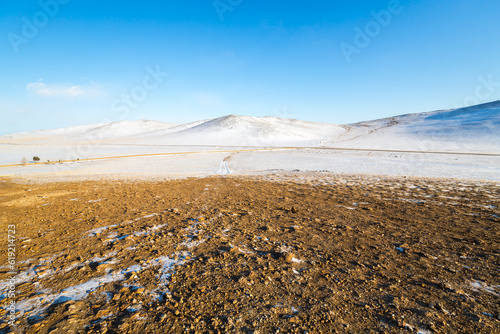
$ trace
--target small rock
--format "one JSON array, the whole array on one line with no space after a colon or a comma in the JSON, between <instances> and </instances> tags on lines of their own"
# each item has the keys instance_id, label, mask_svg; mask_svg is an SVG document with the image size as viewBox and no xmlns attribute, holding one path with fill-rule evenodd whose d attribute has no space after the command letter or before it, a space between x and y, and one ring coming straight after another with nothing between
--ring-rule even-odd
<instances>
[{"instance_id":1,"label":"small rock","mask_svg":"<svg viewBox=\"0 0 500 334\"><path fill-rule=\"evenodd\" d=\"M115 266L114 264L108 263L104 263L99 265L98 264L97 271L100 272L108 272L112 270Z\"/></svg>"},{"instance_id":2,"label":"small rock","mask_svg":"<svg viewBox=\"0 0 500 334\"><path fill-rule=\"evenodd\" d=\"M289 263L293 262L294 257L295 259L294 254L290 253L287 253L285 256L285 261Z\"/></svg>"},{"instance_id":3,"label":"small rock","mask_svg":"<svg viewBox=\"0 0 500 334\"><path fill-rule=\"evenodd\" d=\"M112 312L108 309L101 309L96 315L96 317L101 318L103 318L109 315Z\"/></svg>"}]
</instances>

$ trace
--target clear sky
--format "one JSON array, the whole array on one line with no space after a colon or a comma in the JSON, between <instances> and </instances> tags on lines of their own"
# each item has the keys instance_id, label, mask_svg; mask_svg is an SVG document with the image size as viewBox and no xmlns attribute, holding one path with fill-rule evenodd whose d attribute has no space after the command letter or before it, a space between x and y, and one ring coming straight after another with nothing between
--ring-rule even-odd
<instances>
[{"instance_id":1,"label":"clear sky","mask_svg":"<svg viewBox=\"0 0 500 334\"><path fill-rule=\"evenodd\" d=\"M276 116L331 123L348 123L408 113L450 108L500 99L500 2L496 0L333 1L231 0L128 1L62 0L21 1L5 0L0 3L0 134L111 121L148 119L180 123L232 114L255 116Z\"/></svg>"}]
</instances>

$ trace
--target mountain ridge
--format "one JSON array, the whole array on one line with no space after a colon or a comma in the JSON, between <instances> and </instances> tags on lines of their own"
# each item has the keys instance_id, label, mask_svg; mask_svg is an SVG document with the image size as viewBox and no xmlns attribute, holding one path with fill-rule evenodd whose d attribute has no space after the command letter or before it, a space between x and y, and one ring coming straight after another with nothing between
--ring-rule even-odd
<instances>
[{"instance_id":1,"label":"mountain ridge","mask_svg":"<svg viewBox=\"0 0 500 334\"><path fill-rule=\"evenodd\" d=\"M112 122L48 130L39 130L14 134L0 137L0 141L4 143L20 142L53 143L57 142L74 143L85 141L98 142L102 144L171 145L265 146L297 146L354 148L405 149L432 150L464 150L494 152L500 151L500 135L497 130L500 126L500 100L470 107L400 115L350 124L331 124L268 116L261 117L238 115L229 115L183 124L176 124L147 120Z\"/></svg>"}]
</instances>

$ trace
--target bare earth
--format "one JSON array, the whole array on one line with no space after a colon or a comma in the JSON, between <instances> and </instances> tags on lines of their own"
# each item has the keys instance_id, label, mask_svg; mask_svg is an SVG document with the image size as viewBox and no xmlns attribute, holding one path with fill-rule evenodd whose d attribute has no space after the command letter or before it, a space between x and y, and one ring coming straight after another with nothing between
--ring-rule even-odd
<instances>
[{"instance_id":1,"label":"bare earth","mask_svg":"<svg viewBox=\"0 0 500 334\"><path fill-rule=\"evenodd\" d=\"M26 333L416 333L500 333L500 184L446 180L346 177L318 174L291 173L285 175L244 177L217 177L162 181L97 181L26 184L4 178L0 185L0 211L2 250L0 254L0 334L15 331ZM7 322L7 280L10 276L7 261L7 225L16 225L18 271L16 289L17 323L11 327Z\"/></svg>"}]
</instances>

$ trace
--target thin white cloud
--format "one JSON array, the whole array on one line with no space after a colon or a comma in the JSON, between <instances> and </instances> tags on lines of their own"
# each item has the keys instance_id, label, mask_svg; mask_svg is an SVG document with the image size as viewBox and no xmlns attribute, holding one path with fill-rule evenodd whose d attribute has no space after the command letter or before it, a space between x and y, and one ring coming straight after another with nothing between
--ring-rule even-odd
<instances>
[{"instance_id":1,"label":"thin white cloud","mask_svg":"<svg viewBox=\"0 0 500 334\"><path fill-rule=\"evenodd\" d=\"M71 97L80 97L85 96L94 95L98 94L98 90L93 87L86 87L79 85L73 85L45 84L41 79L37 82L29 83L27 86L27 90L38 95L45 96Z\"/></svg>"}]
</instances>

